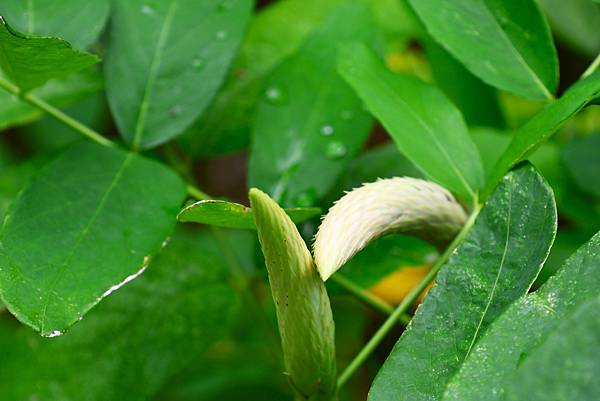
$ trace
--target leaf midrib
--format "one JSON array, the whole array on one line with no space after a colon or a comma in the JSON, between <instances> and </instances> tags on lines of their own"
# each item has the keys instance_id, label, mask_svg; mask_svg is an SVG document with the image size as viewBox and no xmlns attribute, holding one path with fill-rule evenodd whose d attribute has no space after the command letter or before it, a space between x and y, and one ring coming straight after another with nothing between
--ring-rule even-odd
<instances>
[{"instance_id":1,"label":"leaf midrib","mask_svg":"<svg viewBox=\"0 0 600 401\"><path fill-rule=\"evenodd\" d=\"M554 98L554 97L549 90L541 80L531 66L525 60L522 55L510 39L507 34L502 28L495 16L490 9L488 5L485 1L482 1L484 10L487 12L501 36L505 41L511 51L515 56L517 61L532 78L536 85L541 89L542 93L546 98L550 100Z\"/></svg>"},{"instance_id":2,"label":"leaf midrib","mask_svg":"<svg viewBox=\"0 0 600 401\"><path fill-rule=\"evenodd\" d=\"M144 88L144 92L140 106L137 119L132 142L132 149L139 149L142 139L142 135L144 131L146 124L147 115L154 87L162 60L164 50L171 28L178 2L177 0L173 0L170 5L162 25L156 45L155 51L151 62L147 80Z\"/></svg>"},{"instance_id":3,"label":"leaf midrib","mask_svg":"<svg viewBox=\"0 0 600 401\"><path fill-rule=\"evenodd\" d=\"M105 192L84 228L80 233L77 239L67 255L64 261L60 266L53 279L49 287L46 289L44 304L41 316L39 321L40 331L43 335L46 324L47 310L50 302L51 296L54 291L56 286L62 277L83 240L88 234L91 228L103 210L110 196L116 187L126 169L132 160L135 153L128 153L123 160L120 167L116 172L113 178L109 184Z\"/></svg>"},{"instance_id":4,"label":"leaf midrib","mask_svg":"<svg viewBox=\"0 0 600 401\"><path fill-rule=\"evenodd\" d=\"M390 97L398 100L423 128L431 139L435 146L440 152L452 169L456 176L460 181L471 197L475 199L475 192L466 179L455 164L452 159L441 144L436 136L426 122L422 120L418 114L399 96L395 92L392 88L376 76L374 76L375 80L380 83L382 88L392 96ZM396 75L391 75L386 71L385 71L388 77L395 79ZM414 159L407 154L406 156L410 159Z\"/></svg>"}]
</instances>

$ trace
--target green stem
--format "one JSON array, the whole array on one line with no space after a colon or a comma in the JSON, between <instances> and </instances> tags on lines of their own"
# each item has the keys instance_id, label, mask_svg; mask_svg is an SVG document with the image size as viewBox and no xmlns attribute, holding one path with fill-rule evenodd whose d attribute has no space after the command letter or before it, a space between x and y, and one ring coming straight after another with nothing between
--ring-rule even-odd
<instances>
[{"instance_id":1,"label":"green stem","mask_svg":"<svg viewBox=\"0 0 600 401\"><path fill-rule=\"evenodd\" d=\"M480 206L477 206L461 230L452 242L438 259L425 277L407 295L369 341L340 375L338 379L338 389L340 389L367 359L394 326L399 319L413 303L428 285L433 281L440 269L447 261L456 248L460 245L468 233L474 222L480 210Z\"/></svg>"},{"instance_id":2,"label":"green stem","mask_svg":"<svg viewBox=\"0 0 600 401\"><path fill-rule=\"evenodd\" d=\"M30 104L45 112L49 115L81 134L101 145L111 147L116 146L115 143L104 137L95 131L57 109L31 93L27 93L23 94L18 87L9 82L4 79L0 78L0 87L13 94Z\"/></svg>"},{"instance_id":3,"label":"green stem","mask_svg":"<svg viewBox=\"0 0 600 401\"><path fill-rule=\"evenodd\" d=\"M599 53L594 60L581 76L581 80L587 77L593 73L599 66L600 68L600 53Z\"/></svg>"},{"instance_id":4,"label":"green stem","mask_svg":"<svg viewBox=\"0 0 600 401\"><path fill-rule=\"evenodd\" d=\"M379 311L387 315L391 315L394 311L393 307L378 297L363 289L358 285L343 275L338 272L330 278L331 280L343 288L361 301ZM406 326L411 318L406 314L401 314L399 322Z\"/></svg>"},{"instance_id":5,"label":"green stem","mask_svg":"<svg viewBox=\"0 0 600 401\"><path fill-rule=\"evenodd\" d=\"M201 200L212 199L209 195L204 192L196 187L190 184L186 184L186 190L188 194L192 197L198 199L196 200Z\"/></svg>"}]
</instances>

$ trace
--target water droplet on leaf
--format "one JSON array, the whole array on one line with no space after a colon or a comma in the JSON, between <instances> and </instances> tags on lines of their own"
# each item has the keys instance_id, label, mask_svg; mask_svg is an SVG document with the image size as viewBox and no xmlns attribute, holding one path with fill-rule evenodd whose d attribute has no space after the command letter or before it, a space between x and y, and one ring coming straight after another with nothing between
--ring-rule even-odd
<instances>
[{"instance_id":1,"label":"water droplet on leaf","mask_svg":"<svg viewBox=\"0 0 600 401\"><path fill-rule=\"evenodd\" d=\"M169 113L170 117L175 118L179 116L182 112L182 109L180 105L175 105L169 109Z\"/></svg>"},{"instance_id":2,"label":"water droplet on leaf","mask_svg":"<svg viewBox=\"0 0 600 401\"><path fill-rule=\"evenodd\" d=\"M322 135L329 136L333 134L334 132L334 130L333 126L329 125L325 125L321 127L320 131Z\"/></svg>"},{"instance_id":3,"label":"water droplet on leaf","mask_svg":"<svg viewBox=\"0 0 600 401\"><path fill-rule=\"evenodd\" d=\"M155 13L155 11L151 6L147 5L143 5L141 9L141 12L145 15L151 15Z\"/></svg>"},{"instance_id":4,"label":"water droplet on leaf","mask_svg":"<svg viewBox=\"0 0 600 401\"><path fill-rule=\"evenodd\" d=\"M336 160L344 157L347 153L347 149L346 145L341 142L337 141L333 141L329 143L328 144L326 150L326 155L329 159L333 159Z\"/></svg>"},{"instance_id":5,"label":"water droplet on leaf","mask_svg":"<svg viewBox=\"0 0 600 401\"><path fill-rule=\"evenodd\" d=\"M218 40L224 40L226 39L228 35L226 31L218 31L216 34L217 41Z\"/></svg>"},{"instance_id":6,"label":"water droplet on leaf","mask_svg":"<svg viewBox=\"0 0 600 401\"><path fill-rule=\"evenodd\" d=\"M275 105L281 105L287 103L287 96L283 89L277 86L270 86L265 92L265 97L268 102Z\"/></svg>"},{"instance_id":7,"label":"water droplet on leaf","mask_svg":"<svg viewBox=\"0 0 600 401\"><path fill-rule=\"evenodd\" d=\"M195 58L192 63L193 67L197 70L203 70L206 64L204 60L205 59L199 58Z\"/></svg>"}]
</instances>

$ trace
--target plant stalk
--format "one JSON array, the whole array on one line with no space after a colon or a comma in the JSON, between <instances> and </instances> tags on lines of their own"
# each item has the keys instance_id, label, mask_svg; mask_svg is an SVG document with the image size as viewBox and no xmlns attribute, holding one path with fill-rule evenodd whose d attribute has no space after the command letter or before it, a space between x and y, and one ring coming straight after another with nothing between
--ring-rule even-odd
<instances>
[{"instance_id":1,"label":"plant stalk","mask_svg":"<svg viewBox=\"0 0 600 401\"><path fill-rule=\"evenodd\" d=\"M391 315L394 311L393 307L378 297L363 289L358 285L343 275L338 272L329 279L334 282L364 303L381 312L387 315ZM404 313L400 316L399 321L402 325L407 325L411 318L410 316Z\"/></svg>"},{"instance_id":2,"label":"plant stalk","mask_svg":"<svg viewBox=\"0 0 600 401\"><path fill-rule=\"evenodd\" d=\"M31 93L22 93L19 88L3 78L0 78L0 87L17 96L21 99L35 107L45 112L62 123L99 144L105 146L112 147L116 146L116 144L95 131L84 125L38 97Z\"/></svg>"},{"instance_id":3,"label":"plant stalk","mask_svg":"<svg viewBox=\"0 0 600 401\"><path fill-rule=\"evenodd\" d=\"M581 76L581 79L583 79L594 73L597 68L600 67L600 53L599 53L594 60L588 67Z\"/></svg>"},{"instance_id":4,"label":"plant stalk","mask_svg":"<svg viewBox=\"0 0 600 401\"><path fill-rule=\"evenodd\" d=\"M400 318L413 303L428 285L433 281L440 269L447 261L456 248L460 245L470 230L480 210L481 206L476 206L469 218L461 230L432 267L428 273L407 295L369 341L340 375L338 379L338 390L345 385L350 378L366 360L378 346Z\"/></svg>"}]
</instances>

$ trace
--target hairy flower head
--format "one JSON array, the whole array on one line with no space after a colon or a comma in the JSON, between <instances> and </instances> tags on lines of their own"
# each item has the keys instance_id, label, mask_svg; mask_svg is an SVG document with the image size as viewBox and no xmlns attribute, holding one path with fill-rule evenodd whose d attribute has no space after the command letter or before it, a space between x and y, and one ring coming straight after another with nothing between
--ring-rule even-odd
<instances>
[{"instance_id":1,"label":"hairy flower head","mask_svg":"<svg viewBox=\"0 0 600 401\"><path fill-rule=\"evenodd\" d=\"M463 225L467 216L462 208L449 191L435 183L419 179L403 177L380 179L375 182L366 184L349 192L335 203L323 220L320 226L314 242L314 255L316 264L322 279L326 280L345 263L372 241L388 233L402 233L418 237L441 247L449 243Z\"/></svg>"}]
</instances>

